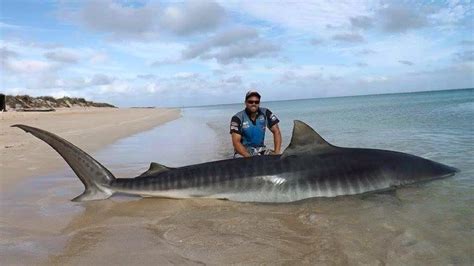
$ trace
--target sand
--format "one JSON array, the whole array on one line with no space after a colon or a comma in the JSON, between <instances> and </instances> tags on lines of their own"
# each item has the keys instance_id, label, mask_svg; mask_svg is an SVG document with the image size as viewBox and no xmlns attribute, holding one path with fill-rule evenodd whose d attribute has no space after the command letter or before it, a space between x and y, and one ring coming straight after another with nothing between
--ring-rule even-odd
<instances>
[{"instance_id":1,"label":"sand","mask_svg":"<svg viewBox=\"0 0 474 266\"><path fill-rule=\"evenodd\" d=\"M63 160L58 160L58 154L43 142L17 128L12 128L11 125L22 124L41 128L61 136L89 153L96 151L108 145L121 138L135 134L152 128L163 123L180 117L180 109L167 109L135 108L128 109L106 108L65 108L52 112L6 112L0 113L0 189L6 189L11 185L25 177L36 176L50 172L67 166Z\"/></svg>"}]
</instances>

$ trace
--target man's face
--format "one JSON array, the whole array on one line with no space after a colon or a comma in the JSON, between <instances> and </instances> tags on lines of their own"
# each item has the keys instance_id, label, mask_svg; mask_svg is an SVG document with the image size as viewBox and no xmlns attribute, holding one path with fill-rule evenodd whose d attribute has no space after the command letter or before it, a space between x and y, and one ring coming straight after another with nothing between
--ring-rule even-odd
<instances>
[{"instance_id":1,"label":"man's face","mask_svg":"<svg viewBox=\"0 0 474 266\"><path fill-rule=\"evenodd\" d=\"M259 98L255 96L252 96L248 98L245 103L246 103L246 107L249 111L253 112L257 112L257 111L259 107L260 100Z\"/></svg>"}]
</instances>

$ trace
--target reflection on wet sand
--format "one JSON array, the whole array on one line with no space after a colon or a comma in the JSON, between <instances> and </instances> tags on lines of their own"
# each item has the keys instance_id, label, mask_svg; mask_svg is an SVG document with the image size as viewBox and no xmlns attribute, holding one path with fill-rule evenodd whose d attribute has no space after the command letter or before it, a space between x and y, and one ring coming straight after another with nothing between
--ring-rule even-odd
<instances>
[{"instance_id":1,"label":"reflection on wet sand","mask_svg":"<svg viewBox=\"0 0 474 266\"><path fill-rule=\"evenodd\" d=\"M9 263L67 265L100 264L192 264L229 264L233 263L250 264L293 264L297 263L318 264L402 264L417 261L439 264L467 264L473 248L469 246L470 237L461 233L469 228L469 222L457 221L454 214L444 211L437 215L421 216L419 210L431 202L430 191L437 188L425 186L402 189L394 193L374 194L326 199L311 199L290 204L257 204L205 199L178 200L154 198L135 198L120 196L108 200L82 203L73 203L68 201L79 189L76 183L73 190L69 180L57 179L52 186L56 189L35 190L33 197L40 200L28 203L29 196L14 202L5 198L3 208L17 208L15 212L2 220L2 231L9 233L9 245L3 241L2 256ZM23 205L31 221L17 220L22 212L17 209Z\"/></svg>"}]
</instances>

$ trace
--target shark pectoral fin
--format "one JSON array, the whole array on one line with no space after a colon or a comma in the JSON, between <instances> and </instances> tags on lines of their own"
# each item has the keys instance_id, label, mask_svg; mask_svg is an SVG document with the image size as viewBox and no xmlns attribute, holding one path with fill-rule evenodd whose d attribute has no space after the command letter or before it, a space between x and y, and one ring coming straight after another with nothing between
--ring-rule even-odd
<instances>
[{"instance_id":1,"label":"shark pectoral fin","mask_svg":"<svg viewBox=\"0 0 474 266\"><path fill-rule=\"evenodd\" d=\"M171 170L172 168L165 166L155 162L150 163L150 166L148 170L137 177L147 176L153 174L155 174Z\"/></svg>"},{"instance_id":2,"label":"shark pectoral fin","mask_svg":"<svg viewBox=\"0 0 474 266\"><path fill-rule=\"evenodd\" d=\"M322 138L317 132L308 125L301 121L295 119L291 141L289 145L282 154L282 158L297 154L312 152L319 150L335 147Z\"/></svg>"}]
</instances>

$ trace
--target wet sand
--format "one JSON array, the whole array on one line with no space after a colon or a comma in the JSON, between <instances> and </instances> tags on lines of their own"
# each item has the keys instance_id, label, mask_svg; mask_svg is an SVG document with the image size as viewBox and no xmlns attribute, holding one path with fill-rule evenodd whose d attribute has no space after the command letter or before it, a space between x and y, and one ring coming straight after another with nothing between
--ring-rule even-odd
<instances>
[{"instance_id":1,"label":"wet sand","mask_svg":"<svg viewBox=\"0 0 474 266\"><path fill-rule=\"evenodd\" d=\"M206 199L189 199L181 200L116 196L108 200L82 203L75 203L68 200L81 192L82 188L72 172L67 171L25 181L23 190L1 195L2 211L0 254L4 265L194 265L263 264L292 265L296 264L317 265L405 265L415 263L419 265L467 265L471 262L472 246L470 234L462 234L470 225L469 220L459 220L454 212L443 210L443 219L433 219L434 213L425 211L432 203L429 194L441 192L438 186L404 188L393 194L377 194L326 199L310 199L289 204L266 204L244 203Z\"/></svg>"},{"instance_id":2,"label":"wet sand","mask_svg":"<svg viewBox=\"0 0 474 266\"><path fill-rule=\"evenodd\" d=\"M14 124L24 124L44 129L59 135L88 152L93 152L110 144L121 138L152 128L158 125L180 117L180 109L140 109L136 108L130 109L104 108L65 108L52 112L0 112L0 188L3 190L25 177L41 175L67 166L63 160L59 160L56 152L44 143L19 129L10 127Z\"/></svg>"}]
</instances>

